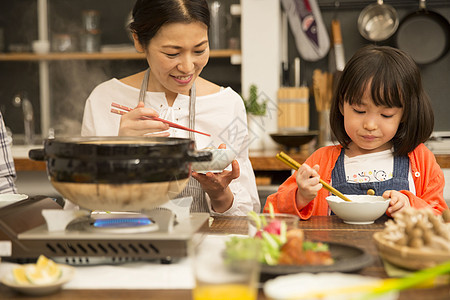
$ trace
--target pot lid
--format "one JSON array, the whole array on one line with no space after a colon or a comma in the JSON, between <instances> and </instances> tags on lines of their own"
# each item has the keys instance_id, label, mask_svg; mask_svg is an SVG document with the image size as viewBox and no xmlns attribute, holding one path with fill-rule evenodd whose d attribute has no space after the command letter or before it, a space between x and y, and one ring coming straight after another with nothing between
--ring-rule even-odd
<instances>
[{"instance_id":1,"label":"pot lid","mask_svg":"<svg viewBox=\"0 0 450 300\"><path fill-rule=\"evenodd\" d=\"M45 156L50 157L71 157L84 158L82 157L109 159L131 158L174 157L185 157L187 151L194 150L194 141L186 138L154 137L125 137L111 136L109 137L66 137L51 139L47 139L44 144L44 148Z\"/></svg>"}]
</instances>

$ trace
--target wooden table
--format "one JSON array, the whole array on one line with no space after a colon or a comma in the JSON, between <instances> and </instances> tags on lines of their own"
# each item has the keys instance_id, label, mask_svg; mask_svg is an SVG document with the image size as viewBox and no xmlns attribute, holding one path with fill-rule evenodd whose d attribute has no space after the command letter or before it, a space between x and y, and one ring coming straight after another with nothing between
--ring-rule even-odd
<instances>
[{"instance_id":1,"label":"wooden table","mask_svg":"<svg viewBox=\"0 0 450 300\"><path fill-rule=\"evenodd\" d=\"M373 233L380 231L384 228L384 222L387 220L382 218L375 223L370 225L353 225L345 224L335 216L328 217L313 217L309 220L300 222L299 227L304 230L307 239L321 240L323 241L344 243L362 248L375 258L373 264L357 272L359 274L383 278L387 277L381 260L378 256L377 250L372 238ZM43 298L48 299L61 300L96 299L124 299L128 300L135 299L163 299L168 300L177 299L191 299L191 290L117 290L113 289L109 290L67 290L65 289L57 293ZM237 234L247 234L247 222L245 217L215 217L214 221L211 227L204 226L201 231L214 234L232 233ZM450 286L441 286L430 289L418 289L401 292L399 299L403 300L428 299L439 300L450 299ZM31 299L35 300L39 298L24 296L16 293L4 286L0 284L0 299ZM257 299L262 300L267 299L261 290Z\"/></svg>"}]
</instances>

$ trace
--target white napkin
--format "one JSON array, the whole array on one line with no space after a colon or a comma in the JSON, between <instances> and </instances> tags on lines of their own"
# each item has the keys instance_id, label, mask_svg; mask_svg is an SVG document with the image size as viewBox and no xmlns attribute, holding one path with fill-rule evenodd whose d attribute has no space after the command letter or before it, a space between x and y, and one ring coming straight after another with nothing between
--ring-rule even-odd
<instances>
[{"instance_id":1,"label":"white napkin","mask_svg":"<svg viewBox=\"0 0 450 300\"><path fill-rule=\"evenodd\" d=\"M63 287L66 289L193 289L194 283L191 261L189 258L184 258L179 261L171 264L167 264L143 262L138 262L119 265L83 266L76 267L76 273L73 279Z\"/></svg>"},{"instance_id":2,"label":"white napkin","mask_svg":"<svg viewBox=\"0 0 450 300\"><path fill-rule=\"evenodd\" d=\"M144 262L139 262L117 265L81 266L77 266L74 278L62 287L65 289L192 289L194 285L193 273L190 258L184 258L171 264L167 264ZM17 264L2 262L0 265L0 279L13 269Z\"/></svg>"}]
</instances>

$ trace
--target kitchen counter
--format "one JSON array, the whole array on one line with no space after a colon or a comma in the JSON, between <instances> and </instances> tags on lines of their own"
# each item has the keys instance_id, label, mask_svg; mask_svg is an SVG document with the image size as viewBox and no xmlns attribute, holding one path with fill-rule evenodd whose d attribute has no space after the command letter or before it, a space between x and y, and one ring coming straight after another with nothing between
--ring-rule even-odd
<instances>
[{"instance_id":1,"label":"kitchen counter","mask_svg":"<svg viewBox=\"0 0 450 300\"><path fill-rule=\"evenodd\" d=\"M381 260L372 237L374 233L383 229L386 217L381 218L373 224L367 225L352 225L343 223L337 216L325 216L321 217L313 217L307 221L300 221L299 226L304 230L306 238L320 240L326 242L344 243L362 248L373 257L374 263L356 273L358 274L383 278L387 277ZM45 299L139 299L147 298L158 299L192 299L192 294L191 290L185 289L174 290L164 289L155 290L151 289L144 290L122 289L104 289L100 290L86 289L65 289L55 294L46 296ZM201 228L201 231L210 234L246 234L248 229L247 222L245 217L214 217L214 221L210 228L206 225ZM403 291L400 294L399 300L432 299L447 299L450 292L450 286L445 285L432 288L425 288ZM29 297L18 294L7 288L6 286L0 285L0 295L5 298L10 299L37 299L34 297ZM258 296L258 300L263 300L267 299L261 289Z\"/></svg>"},{"instance_id":2,"label":"kitchen counter","mask_svg":"<svg viewBox=\"0 0 450 300\"><path fill-rule=\"evenodd\" d=\"M263 151L250 151L250 158L254 171L282 171L289 170L289 168L275 157L279 151L275 150L267 150ZM17 171L45 171L46 169L45 162L35 161L30 160L25 156L17 156L13 153L15 165ZM450 153L446 154L435 154L437 161L441 168L450 168ZM292 158L301 163L303 163L310 154L307 152L297 152L295 153L288 153Z\"/></svg>"}]
</instances>

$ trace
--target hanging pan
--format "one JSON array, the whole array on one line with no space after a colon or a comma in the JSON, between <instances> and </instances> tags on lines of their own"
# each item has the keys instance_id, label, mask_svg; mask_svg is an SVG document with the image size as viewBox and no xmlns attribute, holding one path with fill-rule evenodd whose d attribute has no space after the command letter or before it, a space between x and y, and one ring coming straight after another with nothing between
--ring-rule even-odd
<instances>
[{"instance_id":1,"label":"hanging pan","mask_svg":"<svg viewBox=\"0 0 450 300\"><path fill-rule=\"evenodd\" d=\"M447 54L450 47L450 25L447 19L441 15L426 8L426 0L420 0L419 5L419 10L408 15L402 20L398 29L396 37L396 43L398 48L409 53L418 65L422 65L429 64L436 61Z\"/></svg>"},{"instance_id":2,"label":"hanging pan","mask_svg":"<svg viewBox=\"0 0 450 300\"><path fill-rule=\"evenodd\" d=\"M377 0L377 3L370 4L362 10L358 18L358 29L361 35L366 39L370 41L377 42L385 40L392 36L396 31L398 27L399 23L398 15L396 10L390 5L383 3L383 0Z\"/></svg>"}]
</instances>

